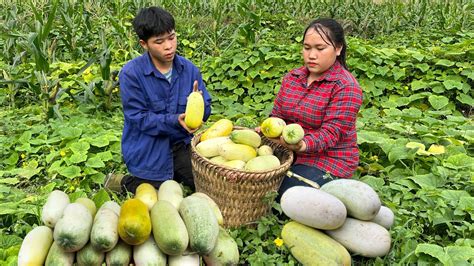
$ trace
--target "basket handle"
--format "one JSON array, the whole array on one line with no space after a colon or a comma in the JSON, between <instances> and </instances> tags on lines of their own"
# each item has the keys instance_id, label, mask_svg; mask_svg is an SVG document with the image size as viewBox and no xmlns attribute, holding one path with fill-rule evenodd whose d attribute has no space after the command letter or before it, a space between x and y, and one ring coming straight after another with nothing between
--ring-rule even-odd
<instances>
[{"instance_id":1,"label":"basket handle","mask_svg":"<svg viewBox=\"0 0 474 266\"><path fill-rule=\"evenodd\" d=\"M320 185L318 183L301 176L295 173L290 170L288 170L286 174L290 177L292 178L296 178L296 179L305 183L317 189L320 189Z\"/></svg>"}]
</instances>

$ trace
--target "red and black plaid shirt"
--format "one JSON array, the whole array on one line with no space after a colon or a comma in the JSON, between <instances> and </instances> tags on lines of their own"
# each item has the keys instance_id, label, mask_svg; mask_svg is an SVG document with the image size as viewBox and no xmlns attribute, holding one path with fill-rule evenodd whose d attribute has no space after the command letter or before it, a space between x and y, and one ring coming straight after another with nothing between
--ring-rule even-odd
<instances>
[{"instance_id":1,"label":"red and black plaid shirt","mask_svg":"<svg viewBox=\"0 0 474 266\"><path fill-rule=\"evenodd\" d=\"M304 66L293 70L284 77L280 90L275 99L271 115L284 119L288 123L298 123L305 129L304 141L307 147L307 151L297 154L295 163L313 166L330 173L334 176L345 178L350 178L358 165L359 157L356 130L356 117L362 103L363 98L361 89L358 83L351 73L344 69L337 60L334 65L324 73L322 77L307 86L307 81L309 73L308 69Z\"/></svg>"}]
</instances>

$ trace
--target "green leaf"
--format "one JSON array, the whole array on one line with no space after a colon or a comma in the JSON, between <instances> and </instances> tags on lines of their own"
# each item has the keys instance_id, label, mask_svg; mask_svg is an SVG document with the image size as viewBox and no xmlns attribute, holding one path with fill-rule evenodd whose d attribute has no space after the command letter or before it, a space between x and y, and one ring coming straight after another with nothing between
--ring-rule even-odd
<instances>
[{"instance_id":1,"label":"green leaf","mask_svg":"<svg viewBox=\"0 0 474 266\"><path fill-rule=\"evenodd\" d=\"M466 213L470 215L471 220L474 220L474 197L468 196L464 197L462 197L459 199L459 203L458 203L454 212L455 215L463 215Z\"/></svg>"},{"instance_id":2,"label":"green leaf","mask_svg":"<svg viewBox=\"0 0 474 266\"><path fill-rule=\"evenodd\" d=\"M61 138L57 136L53 137L47 140L46 143L47 144L52 144L57 143L61 141Z\"/></svg>"},{"instance_id":3,"label":"green leaf","mask_svg":"<svg viewBox=\"0 0 474 266\"><path fill-rule=\"evenodd\" d=\"M29 143L33 145L40 145L45 144L47 140L46 141L46 137L45 135L41 135L37 137L30 140Z\"/></svg>"},{"instance_id":4,"label":"green leaf","mask_svg":"<svg viewBox=\"0 0 474 266\"><path fill-rule=\"evenodd\" d=\"M11 191L11 187L2 185L0 185L0 194L5 194L5 195L10 193Z\"/></svg>"},{"instance_id":5,"label":"green leaf","mask_svg":"<svg viewBox=\"0 0 474 266\"><path fill-rule=\"evenodd\" d=\"M27 153L31 152L31 145L28 143L23 143L20 145L15 147L15 150L18 151L22 151Z\"/></svg>"},{"instance_id":6,"label":"green leaf","mask_svg":"<svg viewBox=\"0 0 474 266\"><path fill-rule=\"evenodd\" d=\"M60 155L60 152L58 151L53 151L46 155L46 159L45 157L47 163L51 163L52 160L56 158L56 157Z\"/></svg>"},{"instance_id":7,"label":"green leaf","mask_svg":"<svg viewBox=\"0 0 474 266\"><path fill-rule=\"evenodd\" d=\"M443 162L443 166L453 169L471 168L474 168L474 158L471 157L466 154L461 153L459 154L453 155L449 157Z\"/></svg>"},{"instance_id":8,"label":"green leaf","mask_svg":"<svg viewBox=\"0 0 474 266\"><path fill-rule=\"evenodd\" d=\"M384 76L386 76L390 69L388 66L384 65L385 66L379 67L377 68L379 73L379 75Z\"/></svg>"},{"instance_id":9,"label":"green leaf","mask_svg":"<svg viewBox=\"0 0 474 266\"><path fill-rule=\"evenodd\" d=\"M249 60L253 66L254 65L259 61L260 61L260 58L253 56L249 58Z\"/></svg>"},{"instance_id":10,"label":"green leaf","mask_svg":"<svg viewBox=\"0 0 474 266\"><path fill-rule=\"evenodd\" d=\"M97 207L98 208L104 204L102 203L104 203L111 200L109 194L104 190L106 189L101 189L95 193L95 194L92 199Z\"/></svg>"},{"instance_id":11,"label":"green leaf","mask_svg":"<svg viewBox=\"0 0 474 266\"><path fill-rule=\"evenodd\" d=\"M58 160L56 161L48 168L47 172L49 173L58 172L61 167L61 165L63 161L62 160Z\"/></svg>"},{"instance_id":12,"label":"green leaf","mask_svg":"<svg viewBox=\"0 0 474 266\"><path fill-rule=\"evenodd\" d=\"M422 80L413 80L410 85L413 91L414 89L414 91L426 88L430 85Z\"/></svg>"},{"instance_id":13,"label":"green leaf","mask_svg":"<svg viewBox=\"0 0 474 266\"><path fill-rule=\"evenodd\" d=\"M112 153L109 151L104 151L106 152L101 152L96 154L97 157L101 159L101 160L105 162L106 161L112 160L113 158Z\"/></svg>"},{"instance_id":14,"label":"green leaf","mask_svg":"<svg viewBox=\"0 0 474 266\"><path fill-rule=\"evenodd\" d=\"M90 176L90 180L95 184L104 184L106 175L102 173L99 172Z\"/></svg>"},{"instance_id":15,"label":"green leaf","mask_svg":"<svg viewBox=\"0 0 474 266\"><path fill-rule=\"evenodd\" d=\"M416 51L411 51L411 55L420 62L422 62L422 61L425 57L424 55L415 50Z\"/></svg>"},{"instance_id":16,"label":"green leaf","mask_svg":"<svg viewBox=\"0 0 474 266\"><path fill-rule=\"evenodd\" d=\"M33 160L29 162L26 167L22 168L18 168L13 171L16 174L27 179L29 179L34 176L38 174L44 168L42 167L38 167L38 162L34 160Z\"/></svg>"},{"instance_id":17,"label":"green leaf","mask_svg":"<svg viewBox=\"0 0 474 266\"><path fill-rule=\"evenodd\" d=\"M82 130L78 128L72 128L66 127L68 128L61 128L58 133L63 139L67 140L76 139L80 137L82 133Z\"/></svg>"},{"instance_id":18,"label":"green leaf","mask_svg":"<svg viewBox=\"0 0 474 266\"><path fill-rule=\"evenodd\" d=\"M3 162L6 164L11 166L16 165L19 159L19 156L17 152L12 152L10 156L5 160Z\"/></svg>"},{"instance_id":19,"label":"green leaf","mask_svg":"<svg viewBox=\"0 0 474 266\"><path fill-rule=\"evenodd\" d=\"M381 102L381 106L384 108L388 109L392 109L398 107L397 99L400 97L397 95L391 95L388 100L384 101Z\"/></svg>"},{"instance_id":20,"label":"green leaf","mask_svg":"<svg viewBox=\"0 0 474 266\"><path fill-rule=\"evenodd\" d=\"M435 64L438 65L444 66L446 67L450 67L454 65L456 63L454 62L449 60L443 59L439 59L441 60L437 60Z\"/></svg>"},{"instance_id":21,"label":"green leaf","mask_svg":"<svg viewBox=\"0 0 474 266\"><path fill-rule=\"evenodd\" d=\"M387 136L382 133L374 131L369 131L363 130L359 132L358 131L358 135L357 140L358 144L369 143L382 143L386 141Z\"/></svg>"},{"instance_id":22,"label":"green leaf","mask_svg":"<svg viewBox=\"0 0 474 266\"><path fill-rule=\"evenodd\" d=\"M88 167L96 168L100 168L105 167L105 165L103 161L100 158L96 156L97 157L90 158L87 160L86 165Z\"/></svg>"},{"instance_id":23,"label":"green leaf","mask_svg":"<svg viewBox=\"0 0 474 266\"><path fill-rule=\"evenodd\" d=\"M439 261L445 265L448 265L453 266L453 264L450 260L448 256L444 251L444 249L440 246L433 244L418 244L415 250L415 254L418 254L423 253L431 256L439 260Z\"/></svg>"},{"instance_id":24,"label":"green leaf","mask_svg":"<svg viewBox=\"0 0 474 266\"><path fill-rule=\"evenodd\" d=\"M70 200L71 202L75 202L78 198L85 197L83 198L88 198L86 193L82 190L81 189L77 189L77 190L70 194L69 195Z\"/></svg>"},{"instance_id":25,"label":"green leaf","mask_svg":"<svg viewBox=\"0 0 474 266\"><path fill-rule=\"evenodd\" d=\"M382 125L385 127L398 132L406 132L406 130L402 125L401 123L393 122L394 123L389 123Z\"/></svg>"},{"instance_id":26,"label":"green leaf","mask_svg":"<svg viewBox=\"0 0 474 266\"><path fill-rule=\"evenodd\" d=\"M467 77L472 80L474 80L474 71L473 71L470 69L465 69L465 70L461 72L461 74Z\"/></svg>"},{"instance_id":27,"label":"green leaf","mask_svg":"<svg viewBox=\"0 0 474 266\"><path fill-rule=\"evenodd\" d=\"M78 164L87 160L87 155L85 154L74 154L70 156L69 161L70 164Z\"/></svg>"},{"instance_id":28,"label":"green leaf","mask_svg":"<svg viewBox=\"0 0 474 266\"><path fill-rule=\"evenodd\" d=\"M402 115L402 111L398 110L400 109L394 108L390 108L388 109L384 109L383 112L389 117L397 117L397 118L401 116Z\"/></svg>"},{"instance_id":29,"label":"green leaf","mask_svg":"<svg viewBox=\"0 0 474 266\"><path fill-rule=\"evenodd\" d=\"M40 193L44 194L48 194L52 192L56 187L57 184L54 182L50 182L49 184L45 185L40 188Z\"/></svg>"},{"instance_id":30,"label":"green leaf","mask_svg":"<svg viewBox=\"0 0 474 266\"><path fill-rule=\"evenodd\" d=\"M18 245L22 243L22 238L16 235L7 235L1 234L0 237L0 249L7 249L16 245Z\"/></svg>"},{"instance_id":31,"label":"green leaf","mask_svg":"<svg viewBox=\"0 0 474 266\"><path fill-rule=\"evenodd\" d=\"M360 179L360 180L369 185L377 191L385 185L385 181L382 178L368 175L364 176Z\"/></svg>"},{"instance_id":32,"label":"green leaf","mask_svg":"<svg viewBox=\"0 0 474 266\"><path fill-rule=\"evenodd\" d=\"M458 101L462 103L470 106L474 106L474 99L469 95L462 93L460 94L455 98L458 100Z\"/></svg>"},{"instance_id":33,"label":"green leaf","mask_svg":"<svg viewBox=\"0 0 474 266\"><path fill-rule=\"evenodd\" d=\"M463 87L463 83L461 81L453 80L446 80L442 82L444 86L447 90L458 89L462 89Z\"/></svg>"},{"instance_id":34,"label":"green leaf","mask_svg":"<svg viewBox=\"0 0 474 266\"><path fill-rule=\"evenodd\" d=\"M409 153L408 155L406 148L403 146L395 146L397 147L392 147L388 155L388 158L391 163L395 162L395 161L408 158Z\"/></svg>"},{"instance_id":35,"label":"green leaf","mask_svg":"<svg viewBox=\"0 0 474 266\"><path fill-rule=\"evenodd\" d=\"M417 108L413 107L410 107L410 108L402 110L402 114L404 118L413 119L417 119L422 117L422 111Z\"/></svg>"},{"instance_id":36,"label":"green leaf","mask_svg":"<svg viewBox=\"0 0 474 266\"><path fill-rule=\"evenodd\" d=\"M80 176L81 172L81 171L80 167L76 166L69 166L67 167L63 167L59 168L58 172L59 174L68 178L72 179L76 177Z\"/></svg>"},{"instance_id":37,"label":"green leaf","mask_svg":"<svg viewBox=\"0 0 474 266\"><path fill-rule=\"evenodd\" d=\"M96 147L104 147L108 146L110 142L108 137L106 136L108 135L104 135L94 138L92 138L88 140L90 144Z\"/></svg>"},{"instance_id":38,"label":"green leaf","mask_svg":"<svg viewBox=\"0 0 474 266\"><path fill-rule=\"evenodd\" d=\"M398 80L406 76L404 67L403 69L398 67L394 67L392 70L392 74L393 74L395 80Z\"/></svg>"},{"instance_id":39,"label":"green leaf","mask_svg":"<svg viewBox=\"0 0 474 266\"><path fill-rule=\"evenodd\" d=\"M19 143L29 143L29 140L30 142L32 136L32 132L30 131L27 131L23 132L23 133L18 140Z\"/></svg>"},{"instance_id":40,"label":"green leaf","mask_svg":"<svg viewBox=\"0 0 474 266\"><path fill-rule=\"evenodd\" d=\"M427 72L429 70L430 66L428 64L424 63L420 64L416 64L415 67L419 69L423 72Z\"/></svg>"},{"instance_id":41,"label":"green leaf","mask_svg":"<svg viewBox=\"0 0 474 266\"><path fill-rule=\"evenodd\" d=\"M79 141L79 142L72 143L69 147L75 154L87 154L87 153L90 148L90 144L87 142L83 141Z\"/></svg>"},{"instance_id":42,"label":"green leaf","mask_svg":"<svg viewBox=\"0 0 474 266\"><path fill-rule=\"evenodd\" d=\"M440 187L445 183L443 179L440 177L436 176L432 174L427 174L423 175L418 175L410 177L408 178L412 180L422 188L433 188Z\"/></svg>"},{"instance_id":43,"label":"green leaf","mask_svg":"<svg viewBox=\"0 0 474 266\"><path fill-rule=\"evenodd\" d=\"M459 201L462 197L470 197L469 193L465 191L461 190L443 190L440 195L442 198L446 199L448 204L455 206L457 206Z\"/></svg>"},{"instance_id":44,"label":"green leaf","mask_svg":"<svg viewBox=\"0 0 474 266\"><path fill-rule=\"evenodd\" d=\"M432 95L428 97L428 100L433 108L437 110L441 109L446 106L449 102L449 100L447 97L443 96Z\"/></svg>"},{"instance_id":45,"label":"green leaf","mask_svg":"<svg viewBox=\"0 0 474 266\"><path fill-rule=\"evenodd\" d=\"M14 214L15 213L18 211L18 203L6 202L8 203L0 203L0 215Z\"/></svg>"},{"instance_id":46,"label":"green leaf","mask_svg":"<svg viewBox=\"0 0 474 266\"><path fill-rule=\"evenodd\" d=\"M259 223L257 227L258 234L259 236L263 236L268 230L268 226L264 225L266 224L260 223Z\"/></svg>"},{"instance_id":47,"label":"green leaf","mask_svg":"<svg viewBox=\"0 0 474 266\"><path fill-rule=\"evenodd\" d=\"M19 181L17 178L1 178L0 180L0 184L5 184L14 185L20 182Z\"/></svg>"},{"instance_id":48,"label":"green leaf","mask_svg":"<svg viewBox=\"0 0 474 266\"><path fill-rule=\"evenodd\" d=\"M466 246L448 246L445 248L446 252L453 262L454 265L458 266L469 265L473 265L470 263L474 258L474 248Z\"/></svg>"}]
</instances>

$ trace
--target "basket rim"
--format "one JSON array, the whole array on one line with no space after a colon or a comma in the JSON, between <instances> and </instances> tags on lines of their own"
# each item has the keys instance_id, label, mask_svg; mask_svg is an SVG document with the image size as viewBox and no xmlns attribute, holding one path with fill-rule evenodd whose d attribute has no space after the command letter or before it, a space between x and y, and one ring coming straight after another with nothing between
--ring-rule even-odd
<instances>
[{"instance_id":1,"label":"basket rim","mask_svg":"<svg viewBox=\"0 0 474 266\"><path fill-rule=\"evenodd\" d=\"M201 136L206 130L194 135L191 141L191 149L192 153L197 155L201 159L205 160L205 162L214 166L214 167L221 168L226 170L244 174L263 174L271 172L277 171L283 168L289 169L294 159L294 155L292 151L280 144L276 143L277 147L282 149L283 152L288 155L288 159L281 163L279 167L261 171L248 171L229 167L220 165L213 162L209 159L199 154L196 149L196 146L199 142ZM245 129L254 130L250 128L239 126L234 126L232 130L239 129ZM259 133L260 137L266 139L269 141L267 137Z\"/></svg>"}]
</instances>

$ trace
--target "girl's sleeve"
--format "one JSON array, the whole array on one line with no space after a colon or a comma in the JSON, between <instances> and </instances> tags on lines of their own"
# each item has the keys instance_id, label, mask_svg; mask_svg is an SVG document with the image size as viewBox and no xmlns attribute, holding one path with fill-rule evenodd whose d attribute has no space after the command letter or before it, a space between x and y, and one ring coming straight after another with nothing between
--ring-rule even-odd
<instances>
[{"instance_id":1,"label":"girl's sleeve","mask_svg":"<svg viewBox=\"0 0 474 266\"><path fill-rule=\"evenodd\" d=\"M363 100L362 92L359 86L356 84L352 86L339 87L332 96L329 104L327 107L321 127L317 129L305 129L306 133L303 141L305 142L307 148L306 153L320 153L336 145L342 135L344 135L355 127L356 118Z\"/></svg>"}]
</instances>

